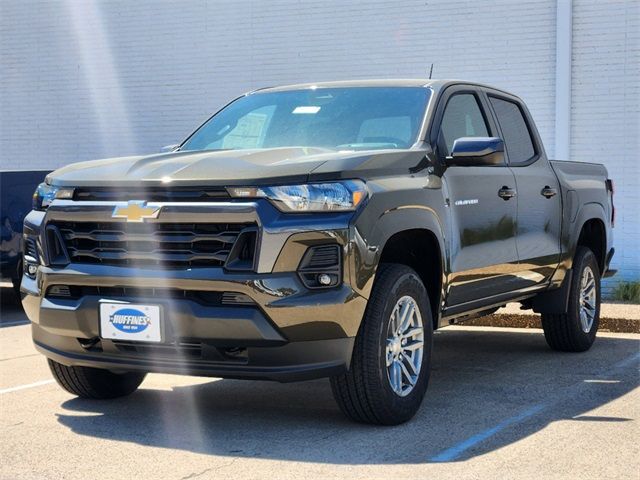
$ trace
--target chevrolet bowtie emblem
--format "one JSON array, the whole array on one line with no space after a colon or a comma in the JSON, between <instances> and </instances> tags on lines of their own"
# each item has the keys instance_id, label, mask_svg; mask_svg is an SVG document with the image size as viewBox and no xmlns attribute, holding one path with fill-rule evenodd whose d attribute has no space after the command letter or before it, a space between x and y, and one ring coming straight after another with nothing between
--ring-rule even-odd
<instances>
[{"instance_id":1,"label":"chevrolet bowtie emblem","mask_svg":"<svg viewBox=\"0 0 640 480\"><path fill-rule=\"evenodd\" d=\"M145 206L146 202L142 201L129 201L127 206L116 206L112 214L112 218L124 218L128 222L143 222L144 219L157 218L162 207L155 207Z\"/></svg>"}]
</instances>

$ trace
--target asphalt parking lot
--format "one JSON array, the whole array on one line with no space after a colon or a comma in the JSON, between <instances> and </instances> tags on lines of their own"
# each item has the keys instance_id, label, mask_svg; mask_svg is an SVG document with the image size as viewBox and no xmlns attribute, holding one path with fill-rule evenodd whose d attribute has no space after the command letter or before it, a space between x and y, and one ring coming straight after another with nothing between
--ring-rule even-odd
<instances>
[{"instance_id":1,"label":"asphalt parking lot","mask_svg":"<svg viewBox=\"0 0 640 480\"><path fill-rule=\"evenodd\" d=\"M31 346L29 329L21 310L5 299L2 305L0 328L0 479L107 479L156 478L160 479L267 478L452 478L640 478L640 334L601 333L592 350L584 354L563 354L549 351L540 330L478 327L449 327L437 332L434 349L434 367L425 403L416 418L408 424L391 428L356 425L344 419L333 401L327 381L281 384L149 374L139 391L127 398L114 401L91 401L76 399L53 384L44 358Z\"/></svg>"}]
</instances>

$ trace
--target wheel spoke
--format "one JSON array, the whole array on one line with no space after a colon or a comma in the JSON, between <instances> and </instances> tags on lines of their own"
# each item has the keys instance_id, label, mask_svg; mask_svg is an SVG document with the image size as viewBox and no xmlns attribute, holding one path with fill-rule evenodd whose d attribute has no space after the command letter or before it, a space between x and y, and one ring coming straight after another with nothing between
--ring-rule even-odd
<instances>
[{"instance_id":1,"label":"wheel spoke","mask_svg":"<svg viewBox=\"0 0 640 480\"><path fill-rule=\"evenodd\" d=\"M414 337L423 333L423 329L421 326L412 329L403 333L401 337L403 339L408 339Z\"/></svg>"},{"instance_id":2,"label":"wheel spoke","mask_svg":"<svg viewBox=\"0 0 640 480\"><path fill-rule=\"evenodd\" d=\"M408 302L401 311L400 320L395 333L399 334L403 332L408 328L410 320L413 315L414 310L414 306L412 302Z\"/></svg>"},{"instance_id":3,"label":"wheel spoke","mask_svg":"<svg viewBox=\"0 0 640 480\"><path fill-rule=\"evenodd\" d=\"M392 366L392 374L393 378L392 385L394 390L399 393L402 391L402 374L400 364L396 359Z\"/></svg>"},{"instance_id":4,"label":"wheel spoke","mask_svg":"<svg viewBox=\"0 0 640 480\"><path fill-rule=\"evenodd\" d=\"M403 346L404 351L414 351L420 349L424 346L424 344L423 340L416 340Z\"/></svg>"},{"instance_id":5,"label":"wheel spoke","mask_svg":"<svg viewBox=\"0 0 640 480\"><path fill-rule=\"evenodd\" d=\"M400 305L396 305L392 313L390 323L390 327L394 335L397 331L398 327L398 321Z\"/></svg>"},{"instance_id":6,"label":"wheel spoke","mask_svg":"<svg viewBox=\"0 0 640 480\"><path fill-rule=\"evenodd\" d=\"M402 355L402 359L404 360L403 365L406 365L411 371L411 375L413 376L417 376L418 372L416 367L413 362L413 359L404 353Z\"/></svg>"},{"instance_id":7,"label":"wheel spoke","mask_svg":"<svg viewBox=\"0 0 640 480\"><path fill-rule=\"evenodd\" d=\"M392 341L389 339L387 340L386 357L386 366L389 367L393 362L393 353L391 345Z\"/></svg>"},{"instance_id":8,"label":"wheel spoke","mask_svg":"<svg viewBox=\"0 0 640 480\"><path fill-rule=\"evenodd\" d=\"M403 322L401 332L405 332L410 328L414 321L415 307L416 309L415 304L412 303L409 311Z\"/></svg>"},{"instance_id":9,"label":"wheel spoke","mask_svg":"<svg viewBox=\"0 0 640 480\"><path fill-rule=\"evenodd\" d=\"M417 378L410 374L405 363L406 362L400 362L400 364L402 371L403 375L406 379L408 384L413 387L414 386Z\"/></svg>"},{"instance_id":10,"label":"wheel spoke","mask_svg":"<svg viewBox=\"0 0 640 480\"><path fill-rule=\"evenodd\" d=\"M585 296L591 295L591 294L595 289L595 284L594 282L590 282L590 283L586 285L582 292L582 295Z\"/></svg>"},{"instance_id":11,"label":"wheel spoke","mask_svg":"<svg viewBox=\"0 0 640 480\"><path fill-rule=\"evenodd\" d=\"M583 331L588 332L590 329L590 321L585 311L581 309L580 314L581 326L582 324Z\"/></svg>"}]
</instances>

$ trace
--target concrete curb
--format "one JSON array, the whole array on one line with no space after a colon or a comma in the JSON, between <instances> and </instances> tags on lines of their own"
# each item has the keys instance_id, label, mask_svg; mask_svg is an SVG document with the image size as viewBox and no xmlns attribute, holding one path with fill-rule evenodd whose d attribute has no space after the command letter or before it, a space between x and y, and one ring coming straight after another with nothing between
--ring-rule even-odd
<instances>
[{"instance_id":1,"label":"concrete curb","mask_svg":"<svg viewBox=\"0 0 640 480\"><path fill-rule=\"evenodd\" d=\"M640 305L606 303L608 304L602 304L599 331L607 332L628 333L640 333ZM515 328L542 328L541 325L540 315L528 310L524 311L519 309L519 304L510 304L491 315L469 320L462 323L462 325L471 326L508 327Z\"/></svg>"}]
</instances>

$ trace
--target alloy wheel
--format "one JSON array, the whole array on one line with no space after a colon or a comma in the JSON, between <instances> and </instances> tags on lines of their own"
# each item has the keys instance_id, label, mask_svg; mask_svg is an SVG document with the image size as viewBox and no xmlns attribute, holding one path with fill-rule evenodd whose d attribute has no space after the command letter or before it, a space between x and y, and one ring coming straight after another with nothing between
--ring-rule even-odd
<instances>
[{"instance_id":1,"label":"alloy wheel","mask_svg":"<svg viewBox=\"0 0 640 480\"><path fill-rule=\"evenodd\" d=\"M583 271L581 279L579 311L581 327L584 333L588 333L591 331L594 321L596 313L596 281L592 268L587 265Z\"/></svg>"},{"instance_id":2,"label":"alloy wheel","mask_svg":"<svg viewBox=\"0 0 640 480\"><path fill-rule=\"evenodd\" d=\"M410 296L402 296L397 302L392 312L387 331L386 350L386 360L387 374L390 386L395 393L402 397L406 396L414 389L419 377L424 351L424 331L421 313L416 301Z\"/></svg>"}]
</instances>

